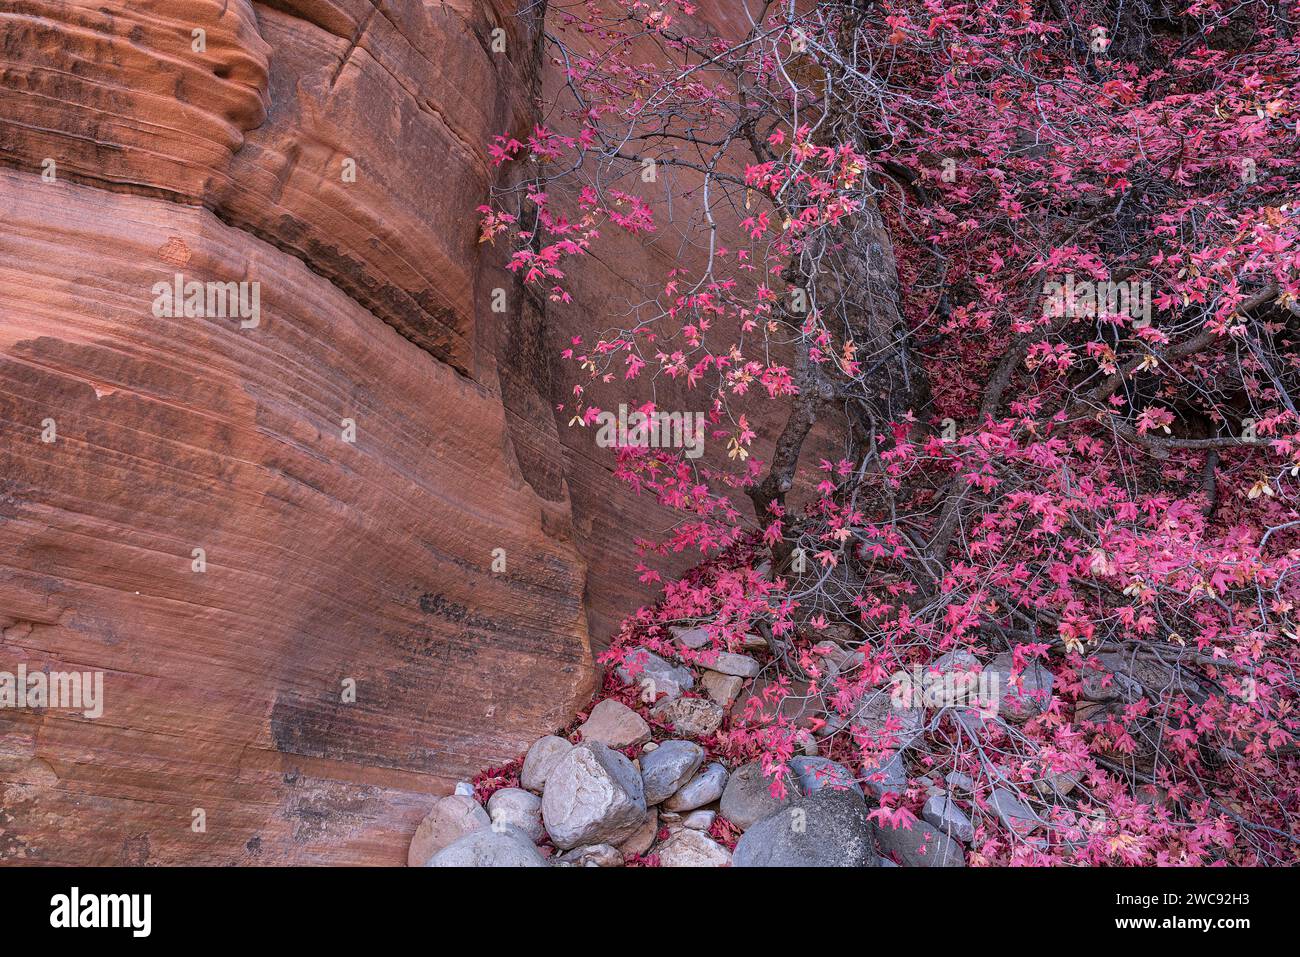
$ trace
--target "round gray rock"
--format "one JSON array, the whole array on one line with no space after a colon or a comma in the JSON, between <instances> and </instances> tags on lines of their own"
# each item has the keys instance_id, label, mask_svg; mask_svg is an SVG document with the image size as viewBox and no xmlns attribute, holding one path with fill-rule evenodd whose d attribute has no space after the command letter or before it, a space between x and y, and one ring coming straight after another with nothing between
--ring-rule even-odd
<instances>
[{"instance_id":1,"label":"round gray rock","mask_svg":"<svg viewBox=\"0 0 1300 957\"><path fill-rule=\"evenodd\" d=\"M878 864L872 828L863 799L853 791L824 789L804 797L753 824L742 836L733 854L732 863L735 867L870 867Z\"/></svg>"},{"instance_id":2,"label":"round gray rock","mask_svg":"<svg viewBox=\"0 0 1300 957\"><path fill-rule=\"evenodd\" d=\"M672 625L669 630L677 642L684 647L693 650L701 648L710 643L712 638L706 628L702 626L689 629Z\"/></svg>"},{"instance_id":3,"label":"round gray rock","mask_svg":"<svg viewBox=\"0 0 1300 957\"><path fill-rule=\"evenodd\" d=\"M717 811L700 809L687 813L682 819L682 827L700 831L708 831L715 821L717 816Z\"/></svg>"},{"instance_id":4,"label":"round gray rock","mask_svg":"<svg viewBox=\"0 0 1300 957\"><path fill-rule=\"evenodd\" d=\"M700 771L686 784L664 802L664 808L669 811L682 812L694 810L719 799L724 792L728 779L728 774L724 766L717 762L712 762Z\"/></svg>"},{"instance_id":5,"label":"round gray rock","mask_svg":"<svg viewBox=\"0 0 1300 957\"><path fill-rule=\"evenodd\" d=\"M770 789L771 781L763 776L761 761L753 761L738 768L730 775L721 798L720 808L722 815L738 828L744 830L760 819L787 805L794 797L794 781L787 781L787 795L785 799L778 799L771 796Z\"/></svg>"},{"instance_id":6,"label":"round gray rock","mask_svg":"<svg viewBox=\"0 0 1300 957\"><path fill-rule=\"evenodd\" d=\"M863 791L852 772L843 765L823 757L814 757L803 756L792 758L789 762L789 768L795 775L804 793L809 794L824 788L855 791L862 797Z\"/></svg>"},{"instance_id":7,"label":"round gray rock","mask_svg":"<svg viewBox=\"0 0 1300 957\"><path fill-rule=\"evenodd\" d=\"M495 830L489 827L464 836L437 853L427 864L431 867L547 867L548 863L525 834L515 828L506 825L503 829Z\"/></svg>"},{"instance_id":8,"label":"round gray rock","mask_svg":"<svg viewBox=\"0 0 1300 957\"><path fill-rule=\"evenodd\" d=\"M647 805L655 805L670 797L692 778L702 762L705 751L698 745L690 741L672 740L660 744L655 750L642 756L640 760L644 799Z\"/></svg>"},{"instance_id":9,"label":"round gray rock","mask_svg":"<svg viewBox=\"0 0 1300 957\"><path fill-rule=\"evenodd\" d=\"M914 820L910 829L904 827L892 828L886 825L877 829L876 834L881 853L892 853L902 865L912 867L965 867L965 860L961 845L937 828L923 820Z\"/></svg>"}]
</instances>

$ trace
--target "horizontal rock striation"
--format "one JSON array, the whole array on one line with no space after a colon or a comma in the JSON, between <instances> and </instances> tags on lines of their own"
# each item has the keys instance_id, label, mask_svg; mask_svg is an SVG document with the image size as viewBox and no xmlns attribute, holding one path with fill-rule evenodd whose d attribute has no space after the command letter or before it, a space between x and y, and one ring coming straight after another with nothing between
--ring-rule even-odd
<instances>
[{"instance_id":1,"label":"horizontal rock striation","mask_svg":"<svg viewBox=\"0 0 1300 957\"><path fill-rule=\"evenodd\" d=\"M431 797L482 764L507 760L586 703L595 682L584 597L587 584L560 460L538 460L556 434L545 377L504 397L496 359L500 321L486 306L500 268L477 244L475 211L495 175L483 152L493 133L531 123L529 24L508 4L314 0L73 3L17 0L0 10L0 410L0 670L103 671L103 716L49 708L0 709L0 860L68 864L399 863ZM184 303L158 302L179 273L182 283L238 283L257 315L185 315ZM487 38L505 29L508 55L493 55Z\"/></svg>"}]
</instances>

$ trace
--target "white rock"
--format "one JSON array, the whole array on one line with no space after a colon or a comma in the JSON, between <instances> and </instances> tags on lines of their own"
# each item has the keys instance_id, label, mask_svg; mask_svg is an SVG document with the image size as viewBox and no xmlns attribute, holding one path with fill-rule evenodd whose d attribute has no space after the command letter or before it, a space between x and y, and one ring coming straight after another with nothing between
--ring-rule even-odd
<instances>
[{"instance_id":1,"label":"white rock","mask_svg":"<svg viewBox=\"0 0 1300 957\"><path fill-rule=\"evenodd\" d=\"M528 790L540 793L543 789L548 775L555 766L567 753L573 749L574 745L565 739L557 736L545 736L533 744L526 755L520 778L522 786Z\"/></svg>"},{"instance_id":2,"label":"white rock","mask_svg":"<svg viewBox=\"0 0 1300 957\"><path fill-rule=\"evenodd\" d=\"M554 844L563 849L600 843L617 844L627 840L644 822L647 809L640 775L630 761L622 755L598 743L585 743L575 747L559 761L549 775L542 799L542 809L544 825Z\"/></svg>"},{"instance_id":3,"label":"white rock","mask_svg":"<svg viewBox=\"0 0 1300 957\"><path fill-rule=\"evenodd\" d=\"M724 847L697 830L683 829L671 836L657 850L661 867L720 867L728 865L731 859L731 853Z\"/></svg>"},{"instance_id":4,"label":"white rock","mask_svg":"<svg viewBox=\"0 0 1300 957\"><path fill-rule=\"evenodd\" d=\"M507 788L496 791L488 800L487 811L493 827L499 829L504 824L516 827L525 834L535 843L540 842L545 835L541 814L541 799L527 790L515 788Z\"/></svg>"}]
</instances>

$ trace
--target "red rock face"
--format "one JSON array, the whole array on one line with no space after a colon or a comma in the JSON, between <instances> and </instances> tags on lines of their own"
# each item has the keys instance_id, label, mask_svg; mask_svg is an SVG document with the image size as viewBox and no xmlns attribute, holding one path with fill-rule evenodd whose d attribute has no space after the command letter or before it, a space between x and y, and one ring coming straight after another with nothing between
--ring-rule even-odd
<instances>
[{"instance_id":1,"label":"red rock face","mask_svg":"<svg viewBox=\"0 0 1300 957\"><path fill-rule=\"evenodd\" d=\"M455 779L515 755L586 702L595 679L588 633L587 573L568 483L601 469L562 451L552 409L551 330L516 302L504 320L488 306L501 273L476 242L476 212L495 174L483 155L491 134L530 123L529 26L509 3L195 0L15 0L0 17L0 578L0 670L104 671L104 715L93 719L52 709L0 710L0 860L58 863L402 863L414 826ZM179 272L185 281L258 284L258 318L168 315L158 298ZM491 53L491 30L505 29L507 56Z\"/></svg>"},{"instance_id":2,"label":"red rock face","mask_svg":"<svg viewBox=\"0 0 1300 957\"><path fill-rule=\"evenodd\" d=\"M663 274L678 244L646 248L624 236L573 272L575 305L547 310L520 294L498 251L478 244L478 212L497 174L485 152L493 134L531 129L535 97L557 81L538 74L536 6L511 0L11 0L0 11L0 608L0 670L104 671L104 716L0 708L0 863L401 863L418 821L456 779L515 756L587 703L596 678L592 653L649 593L636 582L634 537L670 527L673 516L612 478L613 453L556 418L576 371L557 354L601 310L638 297L636 279ZM178 273L189 282L258 284L259 322L154 309ZM699 396L659 383L662 407L702 412ZM666 577L691 558L655 559ZM493 290L507 290L506 312L492 311ZM647 399L607 392L603 404Z\"/></svg>"}]
</instances>

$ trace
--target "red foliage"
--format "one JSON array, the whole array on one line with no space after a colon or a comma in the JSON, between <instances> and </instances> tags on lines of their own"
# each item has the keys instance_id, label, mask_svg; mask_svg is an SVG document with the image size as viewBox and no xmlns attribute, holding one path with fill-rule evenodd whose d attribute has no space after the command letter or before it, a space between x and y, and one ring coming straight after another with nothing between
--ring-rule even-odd
<instances>
[{"instance_id":1,"label":"red foliage","mask_svg":"<svg viewBox=\"0 0 1300 957\"><path fill-rule=\"evenodd\" d=\"M620 447L618 477L683 514L666 541L639 541L647 557L695 548L709 560L628 619L606 661L624 661L635 646L698 665L755 629L772 638L768 674L829 701L822 720L852 715L869 692L952 651L1014 654L1013 686L1045 667L1053 689L1013 695L1029 719L974 721L960 707L929 707L905 795L875 813L892 819L915 813L931 781L954 771L972 778L973 863L1199 864L1296 862L1300 789L1297 755L1300 421L1300 216L1295 205L1300 42L1267 5L1196 2L1163 25L1099 3L1066 3L1053 16L1022 0L967 4L912 0L873 5L819 4L797 17L776 5L741 38L708 32L689 3L564 6L555 47L570 84L560 108L574 134L539 127L525 141L498 139L498 163L534 162L541 172L484 209L484 238L514 240L511 268L558 303L568 301L562 263L591 252L607 224L642 238L657 229L655 210L671 194L672 226L702 252L671 269L623 327L576 339L564 353L581 371L565 413L574 428L599 420L588 389L619 382L634 406L637 385L676 381L707 399L712 439L726 439L727 458L706 465L670 448ZM761 756L777 777L810 729L758 705L711 743L721 757ZM849 725L824 739L821 751L859 768L893 752L904 729L895 716L868 734ZM986 802L999 787L1035 805L1044 822L1027 833L1004 827ZM837 461L799 456L812 419L829 419L846 436ZM761 463L749 417L764 403L789 411L789 423ZM672 643L668 625L705 623L714 646L691 653ZM1084 679L1098 661L1125 662L1115 686ZM857 656L831 669L827 642Z\"/></svg>"}]
</instances>

